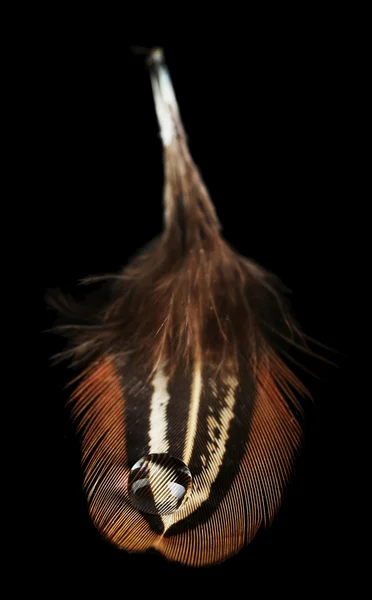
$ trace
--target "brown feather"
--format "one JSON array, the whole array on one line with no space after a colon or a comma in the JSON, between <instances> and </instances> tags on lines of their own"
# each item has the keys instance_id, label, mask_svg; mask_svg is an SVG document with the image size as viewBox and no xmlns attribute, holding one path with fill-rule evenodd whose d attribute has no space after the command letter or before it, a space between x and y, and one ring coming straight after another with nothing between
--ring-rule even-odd
<instances>
[{"instance_id":1,"label":"brown feather","mask_svg":"<svg viewBox=\"0 0 372 600\"><path fill-rule=\"evenodd\" d=\"M260 526L270 523L279 509L284 489L292 473L302 435L298 417L301 408L298 397L308 392L284 362L283 355L293 345L307 350L304 338L289 311L280 281L253 262L238 255L220 236L218 220L207 191L189 153L180 119L174 113L175 137L164 150L165 174L165 228L163 234L133 260L109 285L110 297L92 313L68 308L72 326L65 328L72 337L73 344L66 355L87 366L71 398L73 417L77 420L82 441L82 459L85 489L93 522L104 537L120 548L130 551L142 551L153 547L171 560L194 566L208 565L226 559L252 540ZM154 377L162 365L169 390L180 390L170 400L173 422L180 434L171 440L172 456L186 462L193 476L193 487L189 498L175 513L159 517L143 514L133 506L129 498L128 481L130 470L145 446L139 424L146 418L150 398L154 390ZM196 400L182 407L182 393Z\"/></svg>"}]
</instances>

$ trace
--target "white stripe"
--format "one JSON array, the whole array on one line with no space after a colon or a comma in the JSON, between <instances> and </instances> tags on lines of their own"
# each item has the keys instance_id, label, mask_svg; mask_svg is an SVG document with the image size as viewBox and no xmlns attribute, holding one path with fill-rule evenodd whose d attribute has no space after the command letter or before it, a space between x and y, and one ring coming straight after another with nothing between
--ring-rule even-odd
<instances>
[{"instance_id":1,"label":"white stripe","mask_svg":"<svg viewBox=\"0 0 372 600\"><path fill-rule=\"evenodd\" d=\"M186 433L186 440L183 461L187 466L190 461L194 444L196 434L198 417L201 396L202 384L201 363L198 361L195 366L195 369L193 381L189 415Z\"/></svg>"},{"instance_id":2,"label":"white stripe","mask_svg":"<svg viewBox=\"0 0 372 600\"><path fill-rule=\"evenodd\" d=\"M176 512L170 515L164 515L162 518L164 529L163 535L169 527L188 516L201 506L202 503L208 499L212 485L216 479L224 459L230 424L234 416L234 409L236 401L235 395L238 384L237 378L233 376L228 376L225 382L228 388L225 398L225 405L219 412L218 420L211 416L207 420L208 428L211 433L216 425L219 429L220 433L218 437L214 437L213 441L207 443L208 455L204 470L193 482L194 493L191 493L190 499ZM213 396L215 395L216 389L213 382L211 386Z\"/></svg>"},{"instance_id":3,"label":"white stripe","mask_svg":"<svg viewBox=\"0 0 372 600\"><path fill-rule=\"evenodd\" d=\"M167 390L167 386L168 380L165 374L162 366L159 366L155 373L152 383L154 390L151 401L150 410L150 429L149 434L150 440L149 453L164 453L168 452L169 446L169 442L167 438L167 408L170 396Z\"/></svg>"}]
</instances>

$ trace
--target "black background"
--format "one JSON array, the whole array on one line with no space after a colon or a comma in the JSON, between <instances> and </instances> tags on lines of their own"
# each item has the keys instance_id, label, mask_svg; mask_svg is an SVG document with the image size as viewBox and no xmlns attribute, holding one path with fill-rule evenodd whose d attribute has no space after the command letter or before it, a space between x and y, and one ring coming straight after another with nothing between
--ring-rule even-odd
<instances>
[{"instance_id":1,"label":"black background","mask_svg":"<svg viewBox=\"0 0 372 600\"><path fill-rule=\"evenodd\" d=\"M316 362L310 365L318 378L304 377L315 399L306 405L306 442L296 477L275 523L237 556L218 566L195 571L169 563L157 554L131 555L118 551L100 539L88 517L81 485L78 445L64 405L67 398L66 384L72 375L64 366L50 367L49 356L63 348L63 341L48 334L40 334L43 366L43 392L36 410L43 425L40 471L43 482L40 497L42 517L34 532L38 541L32 554L56 583L81 579L84 584L100 577L119 583L155 575L162 583L169 577L179 577L179 582L208 581L221 576L241 587L256 582L264 586L270 581L286 590L300 582L299 590L314 582L331 585L342 580L351 563L353 544L344 540L345 479L348 468L341 420L353 395L353 333L355 325L350 308L354 285L346 274L353 270L354 221L358 174L364 167L355 157L355 76L347 39L339 45L327 29L306 30L302 26L282 34L257 36L253 44L164 44L165 52L192 153L209 190L223 228L223 235L237 250L276 273L291 290L294 311L306 333L339 352L326 354L338 367ZM33 58L29 64L29 140L33 190L37 198L33 211L40 291L41 331L53 325L54 315L45 310L44 293L55 286L71 292L84 276L118 271L141 246L162 231L162 154L148 73L141 58L106 34L52 30L34 43ZM146 46L159 44L160 40L145 41Z\"/></svg>"}]
</instances>

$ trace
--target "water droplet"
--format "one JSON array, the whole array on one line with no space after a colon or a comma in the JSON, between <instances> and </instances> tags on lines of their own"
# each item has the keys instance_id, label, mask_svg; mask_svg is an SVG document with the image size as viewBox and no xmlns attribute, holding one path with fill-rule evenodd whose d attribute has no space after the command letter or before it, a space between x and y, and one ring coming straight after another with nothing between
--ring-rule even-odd
<instances>
[{"instance_id":1,"label":"water droplet","mask_svg":"<svg viewBox=\"0 0 372 600\"><path fill-rule=\"evenodd\" d=\"M150 514L161 515L170 514L178 510L188 497L191 491L192 483L192 475L186 464L180 460L167 454L149 454L136 462L129 473L128 482L128 491L130 500L133 506L142 512Z\"/></svg>"}]
</instances>

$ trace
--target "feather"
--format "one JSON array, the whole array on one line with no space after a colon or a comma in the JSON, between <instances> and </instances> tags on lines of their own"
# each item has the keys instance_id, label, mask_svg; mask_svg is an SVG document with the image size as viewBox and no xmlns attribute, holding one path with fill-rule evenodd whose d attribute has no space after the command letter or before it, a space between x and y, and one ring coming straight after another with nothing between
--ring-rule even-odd
<instances>
[{"instance_id":1,"label":"feather","mask_svg":"<svg viewBox=\"0 0 372 600\"><path fill-rule=\"evenodd\" d=\"M154 548L170 560L193 566L204 566L225 560L251 541L260 527L271 523L281 504L284 490L291 476L302 438L300 397L308 392L283 359L293 346L311 352L287 305L284 287L274 275L234 251L221 236L219 223L208 193L189 152L179 110L161 50L150 52L149 68L164 151L165 184L164 197L165 226L162 235L139 253L119 275L107 277L108 296L92 309L53 298L54 307L68 314L69 324L62 329L73 341L64 355L82 369L70 399L72 413L81 435L84 482L91 518L102 536L121 549L138 552Z\"/></svg>"}]
</instances>

